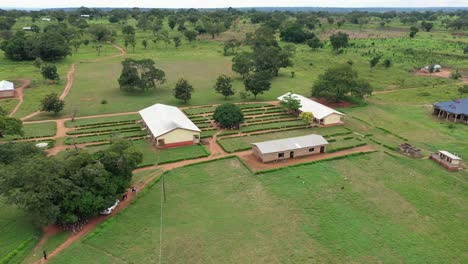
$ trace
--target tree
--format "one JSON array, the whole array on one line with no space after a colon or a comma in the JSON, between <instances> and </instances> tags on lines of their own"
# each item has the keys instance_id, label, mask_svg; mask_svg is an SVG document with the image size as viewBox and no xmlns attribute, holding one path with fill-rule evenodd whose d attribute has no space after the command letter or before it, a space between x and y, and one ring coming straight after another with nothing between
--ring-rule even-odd
<instances>
[{"instance_id":1,"label":"tree","mask_svg":"<svg viewBox=\"0 0 468 264\"><path fill-rule=\"evenodd\" d=\"M258 94L262 94L270 89L271 85L270 80L269 82L270 74L267 72L255 72L255 73L248 76L244 81L245 90L252 93L253 94L255 99Z\"/></svg>"},{"instance_id":2,"label":"tree","mask_svg":"<svg viewBox=\"0 0 468 264\"><path fill-rule=\"evenodd\" d=\"M79 51L78 50L83 42L79 39L75 39L71 41L72 46L75 48L75 53Z\"/></svg>"},{"instance_id":3,"label":"tree","mask_svg":"<svg viewBox=\"0 0 468 264\"><path fill-rule=\"evenodd\" d=\"M198 36L198 32L194 30L185 30L184 33L184 35L191 44L192 42L192 41L196 40L197 36Z\"/></svg>"},{"instance_id":4,"label":"tree","mask_svg":"<svg viewBox=\"0 0 468 264\"><path fill-rule=\"evenodd\" d=\"M311 112L301 112L299 116L301 119L302 120L306 122L307 123L311 123L314 118L313 113Z\"/></svg>"},{"instance_id":5,"label":"tree","mask_svg":"<svg viewBox=\"0 0 468 264\"><path fill-rule=\"evenodd\" d=\"M128 45L131 45L133 49L133 53L135 50L136 42L135 35L125 35L124 38L125 47L128 47Z\"/></svg>"},{"instance_id":6,"label":"tree","mask_svg":"<svg viewBox=\"0 0 468 264\"><path fill-rule=\"evenodd\" d=\"M307 40L307 45L311 48L315 50L316 49L322 48L323 46L323 44L317 36L315 36Z\"/></svg>"},{"instance_id":7,"label":"tree","mask_svg":"<svg viewBox=\"0 0 468 264\"><path fill-rule=\"evenodd\" d=\"M60 78L58 73L57 72L57 67L54 65L45 65L41 67L41 73L44 78L44 79L53 81L58 82Z\"/></svg>"},{"instance_id":8,"label":"tree","mask_svg":"<svg viewBox=\"0 0 468 264\"><path fill-rule=\"evenodd\" d=\"M339 50L340 48L344 48L348 47L349 43L349 35L345 33L341 32L339 32L330 36L330 42L334 50Z\"/></svg>"},{"instance_id":9,"label":"tree","mask_svg":"<svg viewBox=\"0 0 468 264\"><path fill-rule=\"evenodd\" d=\"M434 24L432 23L423 21L422 23L421 21L421 26L426 32L430 32L431 28L432 29Z\"/></svg>"},{"instance_id":10,"label":"tree","mask_svg":"<svg viewBox=\"0 0 468 264\"><path fill-rule=\"evenodd\" d=\"M177 36L175 36L174 38L173 36L173 40L175 48L179 48L177 47L181 46L181 38Z\"/></svg>"},{"instance_id":11,"label":"tree","mask_svg":"<svg viewBox=\"0 0 468 264\"><path fill-rule=\"evenodd\" d=\"M23 128L21 120L15 118L9 117L7 115L6 111L4 111L0 106L0 138L2 138L6 135L23 135L23 131L22 128Z\"/></svg>"},{"instance_id":12,"label":"tree","mask_svg":"<svg viewBox=\"0 0 468 264\"><path fill-rule=\"evenodd\" d=\"M297 113L302 106L300 101L298 98L294 97L292 93L287 94L289 95L284 96L280 102L280 106L284 109L294 113Z\"/></svg>"},{"instance_id":13,"label":"tree","mask_svg":"<svg viewBox=\"0 0 468 264\"><path fill-rule=\"evenodd\" d=\"M306 42L306 40L316 35L313 34L305 31L302 26L297 23L294 23L288 26L287 26L280 31L280 36L281 40L289 42L298 43L302 43Z\"/></svg>"},{"instance_id":14,"label":"tree","mask_svg":"<svg viewBox=\"0 0 468 264\"><path fill-rule=\"evenodd\" d=\"M143 49L147 49L148 43L146 39L143 39L142 42L142 46L145 48Z\"/></svg>"},{"instance_id":15,"label":"tree","mask_svg":"<svg viewBox=\"0 0 468 264\"><path fill-rule=\"evenodd\" d=\"M53 31L48 31L41 34L38 39L35 48L35 55L39 57L45 61L54 61L62 59L71 54L71 49L68 42L60 33Z\"/></svg>"},{"instance_id":16,"label":"tree","mask_svg":"<svg viewBox=\"0 0 468 264\"><path fill-rule=\"evenodd\" d=\"M174 30L174 28L177 23L177 18L174 16L169 16L168 19L168 26L172 29L170 30Z\"/></svg>"},{"instance_id":17,"label":"tree","mask_svg":"<svg viewBox=\"0 0 468 264\"><path fill-rule=\"evenodd\" d=\"M183 101L185 105L187 102L187 101L191 99L191 96L194 90L193 86L188 83L188 81L182 78L177 81L177 82L174 89L174 96L175 98Z\"/></svg>"},{"instance_id":18,"label":"tree","mask_svg":"<svg viewBox=\"0 0 468 264\"><path fill-rule=\"evenodd\" d=\"M33 65L33 66L39 69L40 71L43 64L43 60L41 58L38 57L34 60Z\"/></svg>"},{"instance_id":19,"label":"tree","mask_svg":"<svg viewBox=\"0 0 468 264\"><path fill-rule=\"evenodd\" d=\"M410 38L414 38L419 31L419 29L417 27L413 26L410 28L410 32L409 34Z\"/></svg>"},{"instance_id":20,"label":"tree","mask_svg":"<svg viewBox=\"0 0 468 264\"><path fill-rule=\"evenodd\" d=\"M452 79L457 80L462 77L462 74L458 71L460 70L456 69L455 72L452 73L451 76Z\"/></svg>"},{"instance_id":21,"label":"tree","mask_svg":"<svg viewBox=\"0 0 468 264\"><path fill-rule=\"evenodd\" d=\"M370 67L371 69L375 67L379 62L381 58L381 55L377 55L375 56L369 61Z\"/></svg>"},{"instance_id":22,"label":"tree","mask_svg":"<svg viewBox=\"0 0 468 264\"><path fill-rule=\"evenodd\" d=\"M464 54L468 54L468 45L463 47L463 52Z\"/></svg>"},{"instance_id":23,"label":"tree","mask_svg":"<svg viewBox=\"0 0 468 264\"><path fill-rule=\"evenodd\" d=\"M150 59L134 60L136 59L126 58L122 63L123 68L120 76L118 80L120 89L129 92L135 92L140 91L145 92L151 89L156 88L157 84L164 84L166 80L165 77L165 72L155 67L155 62Z\"/></svg>"},{"instance_id":24,"label":"tree","mask_svg":"<svg viewBox=\"0 0 468 264\"><path fill-rule=\"evenodd\" d=\"M93 39L98 42L101 42L109 40L111 36L112 35L110 30L105 26L100 24L92 24L88 29L88 33L92 35Z\"/></svg>"},{"instance_id":25,"label":"tree","mask_svg":"<svg viewBox=\"0 0 468 264\"><path fill-rule=\"evenodd\" d=\"M241 46L241 42L236 39L231 39L224 42L223 52L224 50L224 56L232 55L233 54L237 54L237 49Z\"/></svg>"},{"instance_id":26,"label":"tree","mask_svg":"<svg viewBox=\"0 0 468 264\"><path fill-rule=\"evenodd\" d=\"M344 64L327 69L324 74L320 75L318 79L314 84L312 88L312 96L317 97L322 97L331 101L338 102L346 99L346 95L350 94L359 98L363 98L365 95L369 95L372 93L372 89L367 81L359 79L356 71L354 71L350 65Z\"/></svg>"},{"instance_id":27,"label":"tree","mask_svg":"<svg viewBox=\"0 0 468 264\"><path fill-rule=\"evenodd\" d=\"M214 88L217 93L221 94L225 97L225 101L229 95L230 96L231 96L235 94L235 93L232 86L232 82L233 82L232 78L226 75L222 74L223 75L218 76Z\"/></svg>"},{"instance_id":28,"label":"tree","mask_svg":"<svg viewBox=\"0 0 468 264\"><path fill-rule=\"evenodd\" d=\"M252 69L253 69L254 65L252 58L252 53L243 52L238 54L232 59L232 70L242 75L242 77L244 80Z\"/></svg>"},{"instance_id":29,"label":"tree","mask_svg":"<svg viewBox=\"0 0 468 264\"><path fill-rule=\"evenodd\" d=\"M244 116L241 109L236 105L228 103L218 106L215 110L213 116L213 120L219 124L221 128L227 128L231 129L234 128L238 128L240 125L244 120Z\"/></svg>"},{"instance_id":30,"label":"tree","mask_svg":"<svg viewBox=\"0 0 468 264\"><path fill-rule=\"evenodd\" d=\"M122 34L125 35L135 35L135 29L134 27L130 25L127 25L123 27L122 30Z\"/></svg>"},{"instance_id":31,"label":"tree","mask_svg":"<svg viewBox=\"0 0 468 264\"><path fill-rule=\"evenodd\" d=\"M109 207L130 185L132 177L132 171L142 160L142 154L135 150L129 141L116 140L108 148L92 154L85 150L71 151L61 157L52 156L48 157L45 152L30 143L8 143L0 145L0 193L8 203L16 205L31 215L38 225L45 225L54 223L64 227L97 215L104 209Z\"/></svg>"},{"instance_id":32,"label":"tree","mask_svg":"<svg viewBox=\"0 0 468 264\"><path fill-rule=\"evenodd\" d=\"M56 115L61 111L63 110L65 103L62 99L60 99L56 93L52 93L47 95L41 100L41 111L52 112Z\"/></svg>"},{"instance_id":33,"label":"tree","mask_svg":"<svg viewBox=\"0 0 468 264\"><path fill-rule=\"evenodd\" d=\"M461 97L462 96L465 94L468 94L468 85L464 85L464 86L458 88L458 91Z\"/></svg>"}]
</instances>

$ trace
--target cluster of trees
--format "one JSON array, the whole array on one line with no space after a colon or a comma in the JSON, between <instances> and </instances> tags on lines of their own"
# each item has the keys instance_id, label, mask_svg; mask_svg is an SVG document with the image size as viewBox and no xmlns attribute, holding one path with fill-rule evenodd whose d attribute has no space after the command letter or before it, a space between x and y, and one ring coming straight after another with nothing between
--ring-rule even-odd
<instances>
[{"instance_id":1,"label":"cluster of trees","mask_svg":"<svg viewBox=\"0 0 468 264\"><path fill-rule=\"evenodd\" d=\"M0 106L0 138L4 138L4 136L9 135L23 135L23 129L22 122L18 119L10 117L9 117L7 112Z\"/></svg>"},{"instance_id":2,"label":"cluster of trees","mask_svg":"<svg viewBox=\"0 0 468 264\"><path fill-rule=\"evenodd\" d=\"M139 60L128 58L122 62L123 69L120 76L118 80L121 90L128 92L145 92L156 87L157 84L164 84L166 80L164 71L155 67L155 62L151 59L143 59Z\"/></svg>"},{"instance_id":3,"label":"cluster of trees","mask_svg":"<svg viewBox=\"0 0 468 264\"><path fill-rule=\"evenodd\" d=\"M95 153L89 153L83 150L72 151L67 153L64 157L48 157L44 151L36 147L31 143L12 143L0 144L0 195L6 198L8 203L19 206L29 213L38 224L44 225L52 223L67 225L79 222L96 215L102 210L107 208L115 202L130 185L132 177L132 172L142 160L142 154L132 147L129 141L117 140L106 149Z\"/></svg>"}]
</instances>

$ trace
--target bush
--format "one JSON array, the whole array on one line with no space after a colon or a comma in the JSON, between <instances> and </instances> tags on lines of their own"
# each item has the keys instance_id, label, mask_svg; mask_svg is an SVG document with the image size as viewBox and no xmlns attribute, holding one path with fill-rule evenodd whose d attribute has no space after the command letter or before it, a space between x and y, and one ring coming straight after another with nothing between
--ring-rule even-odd
<instances>
[{"instance_id":1,"label":"bush","mask_svg":"<svg viewBox=\"0 0 468 264\"><path fill-rule=\"evenodd\" d=\"M244 116L241 109L236 105L227 103L229 104L224 104L217 107L214 112L213 117L213 118L221 127L226 128L237 128L244 120Z\"/></svg>"},{"instance_id":2,"label":"bush","mask_svg":"<svg viewBox=\"0 0 468 264\"><path fill-rule=\"evenodd\" d=\"M103 99L102 101L101 99L101 104L107 104L108 103L107 100Z\"/></svg>"}]
</instances>

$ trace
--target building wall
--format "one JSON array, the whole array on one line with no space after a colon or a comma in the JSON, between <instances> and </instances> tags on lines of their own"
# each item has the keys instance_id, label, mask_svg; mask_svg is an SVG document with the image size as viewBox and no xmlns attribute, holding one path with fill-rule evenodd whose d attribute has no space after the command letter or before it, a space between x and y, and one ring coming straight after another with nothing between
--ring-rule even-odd
<instances>
[{"instance_id":1,"label":"building wall","mask_svg":"<svg viewBox=\"0 0 468 264\"><path fill-rule=\"evenodd\" d=\"M186 142L199 143L199 140L194 140L194 136L200 137L200 132L197 132L184 129L175 129L175 130L160 136L156 138L155 143L157 143L160 139L164 139L164 144L168 145Z\"/></svg>"},{"instance_id":2,"label":"building wall","mask_svg":"<svg viewBox=\"0 0 468 264\"><path fill-rule=\"evenodd\" d=\"M329 125L342 123L342 119L341 121L342 116L338 114L334 113L329 115L324 118L323 119L323 125Z\"/></svg>"},{"instance_id":3,"label":"building wall","mask_svg":"<svg viewBox=\"0 0 468 264\"><path fill-rule=\"evenodd\" d=\"M14 94L14 90L9 90L7 91L0 91L0 98L14 97L15 93Z\"/></svg>"},{"instance_id":4,"label":"building wall","mask_svg":"<svg viewBox=\"0 0 468 264\"><path fill-rule=\"evenodd\" d=\"M262 154L256 146L253 146L252 149L253 154L259 158L262 162L270 162L285 159L289 159L290 157L290 153L294 151L294 158L306 156L310 155L319 154L320 152L321 147L324 146L325 148L324 152L326 152L327 147L325 146L327 145L320 145L322 146L317 146L298 149L290 150L282 152L278 152L265 154ZM280 153L284 153L284 157L280 159L279 155ZM310 153L309 149L313 148L314 150Z\"/></svg>"}]
</instances>

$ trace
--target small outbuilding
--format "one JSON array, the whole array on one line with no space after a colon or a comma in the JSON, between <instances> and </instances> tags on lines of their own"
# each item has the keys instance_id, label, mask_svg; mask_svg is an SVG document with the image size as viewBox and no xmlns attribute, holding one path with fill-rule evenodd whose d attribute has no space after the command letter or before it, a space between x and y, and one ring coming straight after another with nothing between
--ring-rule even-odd
<instances>
[{"instance_id":1,"label":"small outbuilding","mask_svg":"<svg viewBox=\"0 0 468 264\"><path fill-rule=\"evenodd\" d=\"M15 96L15 92L14 85L13 83L5 80L1 80L3 81L0 81L0 98L8 98L13 97Z\"/></svg>"},{"instance_id":2,"label":"small outbuilding","mask_svg":"<svg viewBox=\"0 0 468 264\"><path fill-rule=\"evenodd\" d=\"M468 98L462 98L464 99L459 99L451 101L444 102L438 103L433 104L433 114L440 118L446 119L447 121L458 122L468 124Z\"/></svg>"},{"instance_id":3,"label":"small outbuilding","mask_svg":"<svg viewBox=\"0 0 468 264\"><path fill-rule=\"evenodd\" d=\"M431 68L433 69L433 72L440 72L442 70L442 66L438 64L431 64L426 66L421 69L422 71L427 72L429 73Z\"/></svg>"},{"instance_id":4,"label":"small outbuilding","mask_svg":"<svg viewBox=\"0 0 468 264\"><path fill-rule=\"evenodd\" d=\"M281 139L256 143L252 143L252 153L257 157L263 162L269 162L282 160L295 158L305 156L321 153L325 153L328 143L321 135L312 134L310 135L302 136L298 137Z\"/></svg>"},{"instance_id":5,"label":"small outbuilding","mask_svg":"<svg viewBox=\"0 0 468 264\"><path fill-rule=\"evenodd\" d=\"M321 126L329 126L342 125L343 123L342 118L344 114L331 108L301 95L288 93L277 98L280 102L287 96L292 95L292 97L299 100L302 106L298 109L302 112L311 112L314 118L312 122Z\"/></svg>"},{"instance_id":6,"label":"small outbuilding","mask_svg":"<svg viewBox=\"0 0 468 264\"><path fill-rule=\"evenodd\" d=\"M43 21L50 22L51 20L51 18L49 18L46 17L41 19Z\"/></svg>"},{"instance_id":7,"label":"small outbuilding","mask_svg":"<svg viewBox=\"0 0 468 264\"><path fill-rule=\"evenodd\" d=\"M90 18L90 15L88 14L83 14L79 16L82 18Z\"/></svg>"},{"instance_id":8,"label":"small outbuilding","mask_svg":"<svg viewBox=\"0 0 468 264\"><path fill-rule=\"evenodd\" d=\"M139 111L144 125L147 130L153 144L162 148L168 148L196 144L200 143L200 135L201 131L179 108L172 106L161 104L156 104L140 111Z\"/></svg>"},{"instance_id":9,"label":"small outbuilding","mask_svg":"<svg viewBox=\"0 0 468 264\"><path fill-rule=\"evenodd\" d=\"M32 27L23 27L22 29L25 31L31 31L32 29Z\"/></svg>"},{"instance_id":10,"label":"small outbuilding","mask_svg":"<svg viewBox=\"0 0 468 264\"><path fill-rule=\"evenodd\" d=\"M433 153L431 154L430 158L435 161L437 162L446 168L450 171L454 171L458 170L462 168L462 159L459 157L447 151L441 150L437 151L439 152Z\"/></svg>"}]
</instances>

